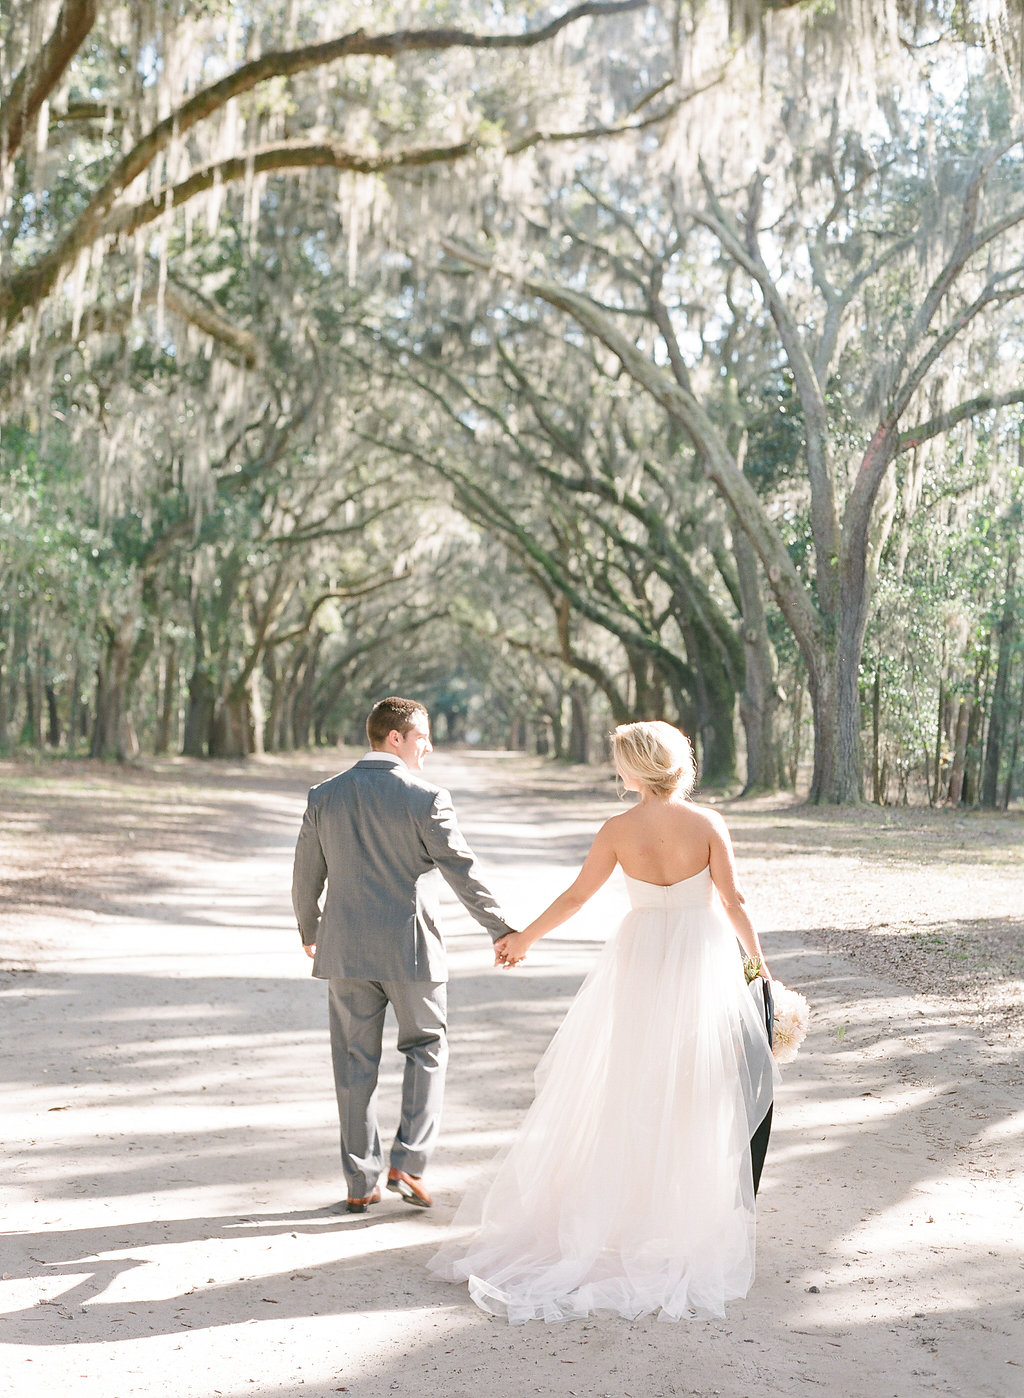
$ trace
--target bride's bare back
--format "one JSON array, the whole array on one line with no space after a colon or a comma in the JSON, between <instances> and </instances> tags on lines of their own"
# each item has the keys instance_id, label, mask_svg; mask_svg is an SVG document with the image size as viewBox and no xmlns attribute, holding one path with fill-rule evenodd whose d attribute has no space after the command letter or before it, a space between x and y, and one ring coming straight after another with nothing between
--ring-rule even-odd
<instances>
[{"instance_id":1,"label":"bride's bare back","mask_svg":"<svg viewBox=\"0 0 1024 1398\"><path fill-rule=\"evenodd\" d=\"M710 864L717 831L715 813L681 798L670 798L660 800L649 800L609 820L606 826L617 861L628 876L653 884L669 886L694 876Z\"/></svg>"}]
</instances>

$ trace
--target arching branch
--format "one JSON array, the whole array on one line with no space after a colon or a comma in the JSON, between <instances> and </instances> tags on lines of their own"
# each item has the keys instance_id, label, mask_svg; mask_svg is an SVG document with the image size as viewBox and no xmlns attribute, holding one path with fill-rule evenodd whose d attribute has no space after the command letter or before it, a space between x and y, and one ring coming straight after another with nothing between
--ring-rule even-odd
<instances>
[{"instance_id":1,"label":"arching branch","mask_svg":"<svg viewBox=\"0 0 1024 1398\"><path fill-rule=\"evenodd\" d=\"M29 57L0 103L0 166L9 162L19 150L30 127L96 21L99 0L65 0L52 32L38 53Z\"/></svg>"},{"instance_id":2,"label":"arching branch","mask_svg":"<svg viewBox=\"0 0 1024 1398\"><path fill-rule=\"evenodd\" d=\"M265 174L299 169L324 168L372 175L402 168L417 168L432 164L455 161L479 148L476 142L468 141L448 146L403 149L374 156L361 155L343 146L321 141L292 141L258 148L248 153L202 167L177 185L164 187L148 200L116 209L100 229L104 237L128 234L156 219L167 209L178 207L217 184L232 183L249 175Z\"/></svg>"},{"instance_id":3,"label":"arching branch","mask_svg":"<svg viewBox=\"0 0 1024 1398\"><path fill-rule=\"evenodd\" d=\"M901 454L951 430L960 423L987 412L1024 402L1024 387L1000 394L985 394L979 395L902 432L899 437L896 454Z\"/></svg>"},{"instance_id":4,"label":"arching branch","mask_svg":"<svg viewBox=\"0 0 1024 1398\"><path fill-rule=\"evenodd\" d=\"M501 267L474 249L445 238L441 245L457 259L502 277L572 317L599 340L618 358L629 375L658 401L689 436L701 458L705 470L746 531L764 567L775 598L792 629L809 669L817 675L825 653L824 624L805 588L793 562L751 484L731 454L721 433L702 405L621 331L613 318L587 296L539 276L518 274L515 270Z\"/></svg>"},{"instance_id":5,"label":"arching branch","mask_svg":"<svg viewBox=\"0 0 1024 1398\"><path fill-rule=\"evenodd\" d=\"M150 199L116 209L95 226L80 221L57 247L35 264L0 284L0 323L12 324L28 307L39 304L49 294L60 276L90 244L101 238L128 235L219 183L234 182L248 175L322 167L370 174L405 167L413 168L460 158L475 149L474 142L464 142L452 147L415 148L368 157L326 142L296 141L271 146L202 167L177 185L165 187Z\"/></svg>"},{"instance_id":6,"label":"arching branch","mask_svg":"<svg viewBox=\"0 0 1024 1398\"><path fill-rule=\"evenodd\" d=\"M255 335L230 321L218 307L191 289L169 278L164 293L166 308L223 345L231 357L251 368L259 367L264 357L264 345Z\"/></svg>"},{"instance_id":7,"label":"arching branch","mask_svg":"<svg viewBox=\"0 0 1024 1398\"><path fill-rule=\"evenodd\" d=\"M411 29L372 35L361 29L335 39L290 50L267 52L193 95L144 134L116 164L57 246L8 281L0 280L0 325L8 325L48 295L61 272L73 263L79 252L107 234L117 199L173 141L181 140L191 129L232 100L272 78L292 77L347 57L374 56L394 59L410 52L433 52L456 48L489 50L528 49L549 41L569 25L581 19L612 16L643 8L648 0L584 0L542 26L517 33L492 34L456 28ZM344 169L360 170L356 155L348 153L348 163L342 163L335 147L310 141L301 152L298 143L291 143L292 158L262 168L291 168L318 164ZM68 0L67 10L94 11L96 0ZM51 88L33 79L32 91L41 91L36 111ZM253 153L238 157L242 167L252 168ZM402 161L391 158L391 165L374 165L372 157L368 169L389 168ZM262 161L273 161L269 150L255 153ZM429 159L410 159L403 163L429 163ZM123 216L146 222L141 213Z\"/></svg>"}]
</instances>

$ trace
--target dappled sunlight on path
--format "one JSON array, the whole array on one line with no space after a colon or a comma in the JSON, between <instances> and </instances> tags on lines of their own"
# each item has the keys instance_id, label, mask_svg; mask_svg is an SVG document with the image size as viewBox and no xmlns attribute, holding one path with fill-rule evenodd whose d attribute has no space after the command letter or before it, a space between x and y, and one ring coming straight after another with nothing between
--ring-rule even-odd
<instances>
[{"instance_id":1,"label":"dappled sunlight on path","mask_svg":"<svg viewBox=\"0 0 1024 1398\"><path fill-rule=\"evenodd\" d=\"M929 928L949 894L940 860L922 869L878 843L831 844L839 824L785 811L735 812L740 864L777 976L806 993L814 1011L810 1037L784 1077L760 1200L757 1283L724 1321L674 1325L604 1319L514 1331L476 1312L464 1294L424 1270L460 1195L512 1133L531 1097L533 1068L624 903L617 880L514 973L491 970L487 939L456 906L450 910L452 1060L443 1140L429 1174L436 1209L412 1212L390 1196L364 1216L343 1214L322 985L311 980L288 905L291 853L307 785L331 769L305 761L163 766L149 782L110 771L93 787L71 774L57 810L40 801L41 777L14 787L1 838L7 839L8 957L0 978L7 1141L0 1319L0 1366L17 1398L51 1389L91 1398L330 1395L583 1395L790 1395L821 1387L846 1398L951 1394L1003 1398L1024 1394L1024 1275L1015 1236L1021 1222L1019 1065L1004 1046L952 1017L941 995L919 994L821 946L824 937L875 925L874 896L905 892L899 915ZM571 773L560 795L557 770L519 759L435 755L430 775L452 785L464 825L511 914L524 921L571 877L601 817L617 808L611 784ZM383 1124L393 1128L401 1073L392 1047L380 1078ZM56 850L52 887L31 888L39 873L19 839ZM975 916L999 917L985 902L987 864L976 870Z\"/></svg>"}]
</instances>

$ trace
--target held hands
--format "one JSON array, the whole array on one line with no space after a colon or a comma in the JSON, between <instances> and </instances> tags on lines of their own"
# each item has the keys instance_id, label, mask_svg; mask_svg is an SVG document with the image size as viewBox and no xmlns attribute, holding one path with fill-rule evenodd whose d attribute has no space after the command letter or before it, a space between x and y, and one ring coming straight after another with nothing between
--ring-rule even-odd
<instances>
[{"instance_id":1,"label":"held hands","mask_svg":"<svg viewBox=\"0 0 1024 1398\"><path fill-rule=\"evenodd\" d=\"M520 964L524 960L532 940L527 938L522 931L514 933L510 933L499 939L494 943L495 958L494 965L506 969L512 968Z\"/></svg>"}]
</instances>

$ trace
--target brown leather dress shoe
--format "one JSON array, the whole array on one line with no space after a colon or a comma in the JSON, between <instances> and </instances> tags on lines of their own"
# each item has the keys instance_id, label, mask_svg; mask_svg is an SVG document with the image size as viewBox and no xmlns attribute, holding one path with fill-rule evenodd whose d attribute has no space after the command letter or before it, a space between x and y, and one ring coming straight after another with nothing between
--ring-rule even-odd
<instances>
[{"instance_id":1,"label":"brown leather dress shoe","mask_svg":"<svg viewBox=\"0 0 1024 1398\"><path fill-rule=\"evenodd\" d=\"M347 1200L347 1212L352 1213L362 1213L366 1211L368 1206L380 1202L381 1198L381 1193L379 1187L376 1187L371 1194L362 1198L355 1198L349 1197Z\"/></svg>"},{"instance_id":2,"label":"brown leather dress shoe","mask_svg":"<svg viewBox=\"0 0 1024 1398\"><path fill-rule=\"evenodd\" d=\"M428 1192L423 1188L421 1177L415 1177L392 1167L388 1172L387 1189L400 1195L404 1201L418 1207L427 1208L432 1206L432 1199Z\"/></svg>"}]
</instances>

